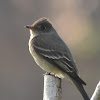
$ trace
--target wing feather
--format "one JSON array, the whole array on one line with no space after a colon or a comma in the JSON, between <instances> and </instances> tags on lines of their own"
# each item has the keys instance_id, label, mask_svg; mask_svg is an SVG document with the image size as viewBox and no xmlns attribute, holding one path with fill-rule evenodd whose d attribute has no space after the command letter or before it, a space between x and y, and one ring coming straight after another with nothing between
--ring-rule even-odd
<instances>
[{"instance_id":1,"label":"wing feather","mask_svg":"<svg viewBox=\"0 0 100 100\"><path fill-rule=\"evenodd\" d=\"M69 57L65 54L62 54L62 53L52 49L51 50L49 49L45 49L41 47L39 47L35 45L34 44L34 48L37 53L47 59L50 59L51 60L59 65L60 65L61 69L62 69L66 72L71 72L71 73L75 71L77 71L77 70L73 65L71 60L69 59L71 58L67 58Z\"/></svg>"}]
</instances>

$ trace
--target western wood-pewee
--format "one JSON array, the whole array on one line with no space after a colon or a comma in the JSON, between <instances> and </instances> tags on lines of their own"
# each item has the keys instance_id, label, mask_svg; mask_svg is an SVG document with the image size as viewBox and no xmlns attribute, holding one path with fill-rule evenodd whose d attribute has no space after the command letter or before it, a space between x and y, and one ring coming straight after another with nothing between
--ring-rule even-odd
<instances>
[{"instance_id":1,"label":"western wood-pewee","mask_svg":"<svg viewBox=\"0 0 100 100\"><path fill-rule=\"evenodd\" d=\"M83 87L83 85L87 85L86 84L78 75L78 71L75 64L74 60L70 51L66 44L64 42L57 33L55 29L53 27L50 21L46 18L42 18L38 20L31 25L27 25L26 28L28 28L30 31L29 48L29 50L32 56L37 64L38 65L44 70L47 72L60 78L65 78L69 80L72 84L74 84L82 95L84 99L85 100L90 100L88 96Z\"/></svg>"}]
</instances>

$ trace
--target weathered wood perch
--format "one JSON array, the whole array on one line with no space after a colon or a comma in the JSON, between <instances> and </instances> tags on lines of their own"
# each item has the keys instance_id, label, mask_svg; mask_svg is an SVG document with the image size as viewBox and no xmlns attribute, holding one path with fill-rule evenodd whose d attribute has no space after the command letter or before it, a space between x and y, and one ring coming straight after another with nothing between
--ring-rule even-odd
<instances>
[{"instance_id":1,"label":"weathered wood perch","mask_svg":"<svg viewBox=\"0 0 100 100\"><path fill-rule=\"evenodd\" d=\"M50 75L44 75L44 89L43 100L61 100L62 98L62 88L61 85L62 87L61 83L62 85L61 79L60 79L57 77Z\"/></svg>"},{"instance_id":2,"label":"weathered wood perch","mask_svg":"<svg viewBox=\"0 0 100 100\"><path fill-rule=\"evenodd\" d=\"M100 100L100 80L99 83L98 83L94 92L91 98L91 100Z\"/></svg>"}]
</instances>

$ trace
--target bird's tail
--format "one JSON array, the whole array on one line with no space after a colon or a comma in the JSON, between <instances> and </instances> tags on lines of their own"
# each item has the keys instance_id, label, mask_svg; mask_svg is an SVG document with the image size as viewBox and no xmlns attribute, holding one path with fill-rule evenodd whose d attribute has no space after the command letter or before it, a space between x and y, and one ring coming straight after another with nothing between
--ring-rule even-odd
<instances>
[{"instance_id":1,"label":"bird's tail","mask_svg":"<svg viewBox=\"0 0 100 100\"><path fill-rule=\"evenodd\" d=\"M85 100L90 100L87 94L84 89L83 85L87 85L86 84L82 79L79 79L81 78L77 76L77 80L75 80L68 75L66 74L64 74L64 77L70 81L79 91L83 97L84 99Z\"/></svg>"},{"instance_id":2,"label":"bird's tail","mask_svg":"<svg viewBox=\"0 0 100 100\"><path fill-rule=\"evenodd\" d=\"M83 85L77 81L73 79L72 80L73 85L74 84L81 94L83 96L84 100L90 100L87 94L84 89Z\"/></svg>"}]
</instances>

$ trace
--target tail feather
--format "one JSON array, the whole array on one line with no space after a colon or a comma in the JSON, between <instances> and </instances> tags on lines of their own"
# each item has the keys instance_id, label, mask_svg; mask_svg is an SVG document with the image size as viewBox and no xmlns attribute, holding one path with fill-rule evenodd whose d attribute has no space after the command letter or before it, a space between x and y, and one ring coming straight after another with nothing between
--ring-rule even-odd
<instances>
[{"instance_id":1,"label":"tail feather","mask_svg":"<svg viewBox=\"0 0 100 100\"><path fill-rule=\"evenodd\" d=\"M76 80L72 80L73 85L74 84L81 94L83 96L84 100L90 100L87 94L84 89L83 85L77 81Z\"/></svg>"},{"instance_id":2,"label":"tail feather","mask_svg":"<svg viewBox=\"0 0 100 100\"><path fill-rule=\"evenodd\" d=\"M64 74L64 77L70 81L74 86L75 84L75 86L79 91L83 97L84 99L85 100L90 100L87 94L84 89L83 85L87 85L86 84L83 80L79 78L76 80L68 75L66 74Z\"/></svg>"}]
</instances>

